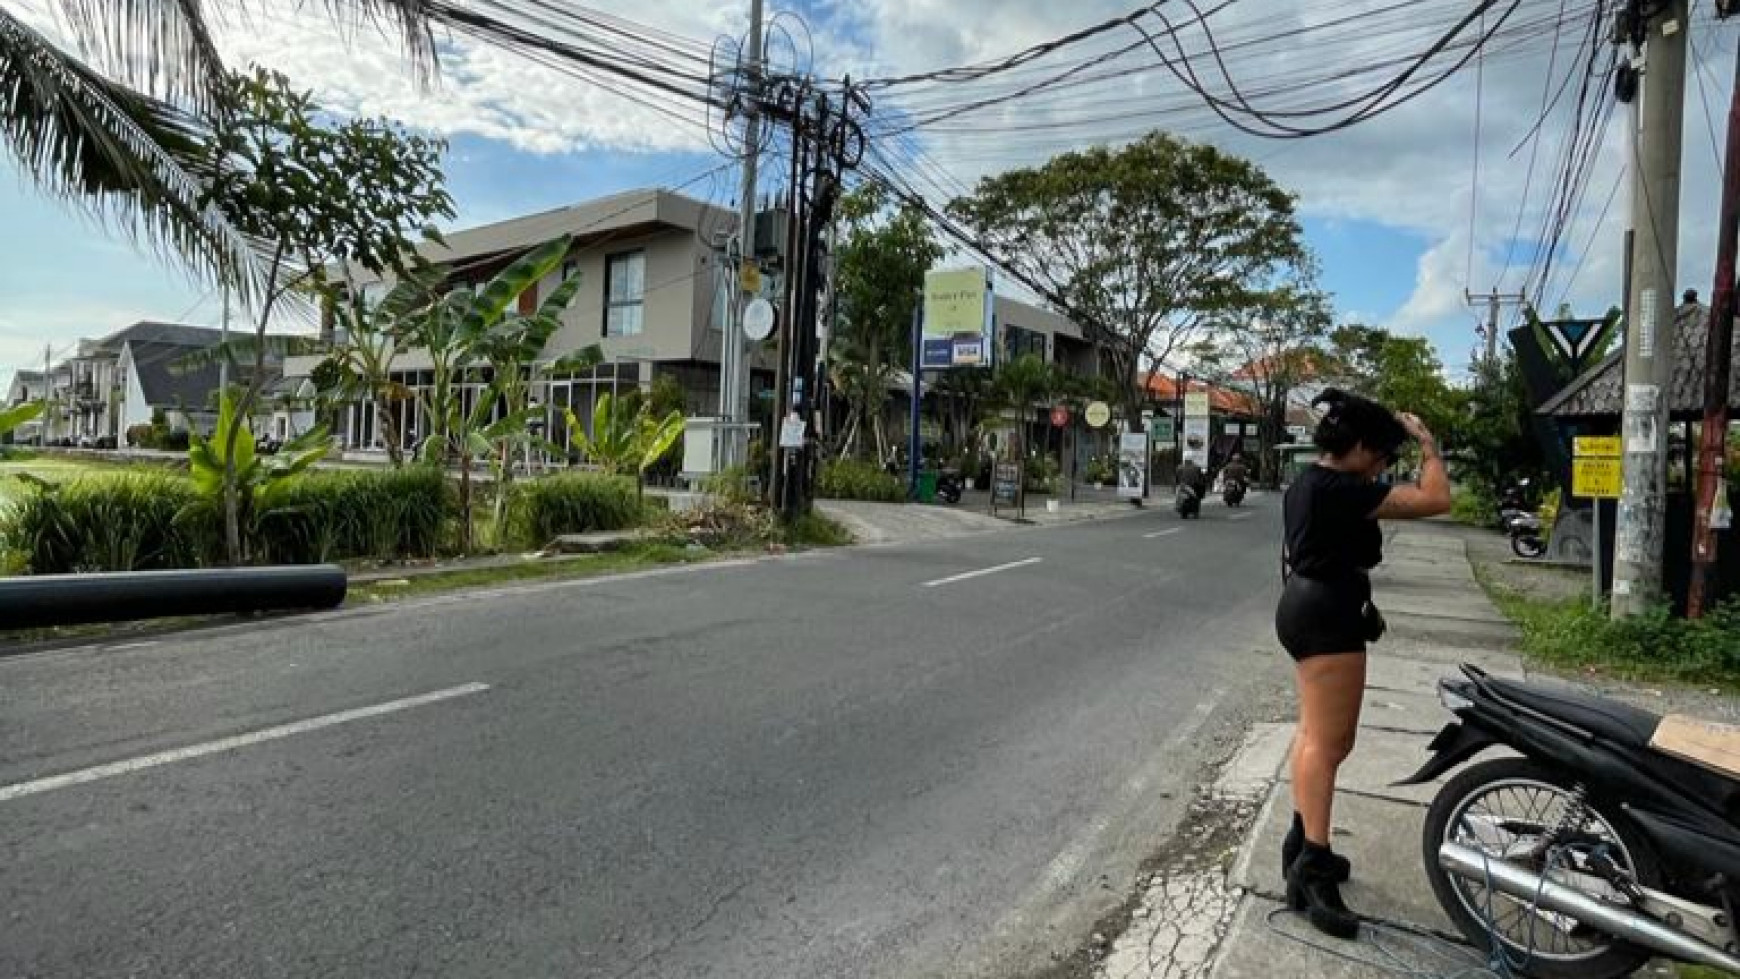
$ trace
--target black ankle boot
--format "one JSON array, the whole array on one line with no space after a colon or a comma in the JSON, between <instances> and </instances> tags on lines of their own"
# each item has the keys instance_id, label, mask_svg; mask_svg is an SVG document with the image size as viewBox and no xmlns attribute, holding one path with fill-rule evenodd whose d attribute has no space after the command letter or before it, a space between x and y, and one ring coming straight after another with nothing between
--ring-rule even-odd
<instances>
[{"instance_id":1,"label":"black ankle boot","mask_svg":"<svg viewBox=\"0 0 1740 979\"><path fill-rule=\"evenodd\" d=\"M1327 848L1307 841L1303 842L1299 857L1289 866L1287 876L1287 900L1292 910L1306 916L1315 929L1336 938L1350 941L1358 937L1360 919L1346 907L1340 895L1338 883L1334 878L1333 853Z\"/></svg>"},{"instance_id":2,"label":"black ankle boot","mask_svg":"<svg viewBox=\"0 0 1740 979\"><path fill-rule=\"evenodd\" d=\"M1298 858L1305 840L1302 816L1295 810L1292 819L1291 826L1283 842L1282 857L1283 877ZM1350 862L1344 857L1331 853L1332 878L1338 883L1344 883L1350 879Z\"/></svg>"}]
</instances>

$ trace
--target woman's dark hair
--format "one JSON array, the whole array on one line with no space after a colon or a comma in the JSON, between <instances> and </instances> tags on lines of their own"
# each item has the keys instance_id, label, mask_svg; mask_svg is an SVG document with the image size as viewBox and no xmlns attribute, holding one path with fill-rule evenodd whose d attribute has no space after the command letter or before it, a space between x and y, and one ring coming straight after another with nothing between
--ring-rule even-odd
<instances>
[{"instance_id":1,"label":"woman's dark hair","mask_svg":"<svg viewBox=\"0 0 1740 979\"><path fill-rule=\"evenodd\" d=\"M1375 401L1331 387L1313 399L1312 408L1322 406L1327 409L1315 429L1313 441L1323 452L1336 456L1343 455L1360 445L1374 452L1393 457L1408 438L1407 432L1392 411Z\"/></svg>"}]
</instances>

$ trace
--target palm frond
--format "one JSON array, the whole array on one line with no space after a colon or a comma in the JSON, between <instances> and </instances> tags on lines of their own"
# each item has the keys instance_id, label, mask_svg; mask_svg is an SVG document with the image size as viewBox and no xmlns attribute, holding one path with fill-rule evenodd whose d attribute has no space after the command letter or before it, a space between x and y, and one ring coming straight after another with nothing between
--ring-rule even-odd
<instances>
[{"instance_id":1,"label":"palm frond","mask_svg":"<svg viewBox=\"0 0 1740 979\"><path fill-rule=\"evenodd\" d=\"M58 0L81 56L111 77L121 79L134 88L177 103L213 109L221 103L225 85L225 67L211 34L201 0Z\"/></svg>"},{"instance_id":2,"label":"palm frond","mask_svg":"<svg viewBox=\"0 0 1740 979\"><path fill-rule=\"evenodd\" d=\"M198 120L166 103L146 97L105 79L5 10L0 8L0 143L47 194L76 202L99 219L234 285L244 303L257 294L259 280L254 243L237 230L215 206L203 201L204 183L197 174L200 142L208 135Z\"/></svg>"},{"instance_id":3,"label":"palm frond","mask_svg":"<svg viewBox=\"0 0 1740 979\"><path fill-rule=\"evenodd\" d=\"M226 68L212 37L210 15L214 5L202 0L57 0L82 55L109 75L153 96L211 111L226 101ZM321 0L331 18L343 31L366 25L397 32L420 82L430 82L439 64L431 30L432 4L427 0ZM245 12L255 3L235 4Z\"/></svg>"}]
</instances>

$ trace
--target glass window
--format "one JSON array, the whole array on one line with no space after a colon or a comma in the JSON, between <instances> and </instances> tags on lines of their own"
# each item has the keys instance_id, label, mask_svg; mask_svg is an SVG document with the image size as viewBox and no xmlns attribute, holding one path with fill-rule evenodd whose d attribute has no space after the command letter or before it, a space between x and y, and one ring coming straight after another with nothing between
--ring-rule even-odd
<instances>
[{"instance_id":1,"label":"glass window","mask_svg":"<svg viewBox=\"0 0 1740 979\"><path fill-rule=\"evenodd\" d=\"M639 336L643 328L645 277L645 251L636 251L609 256L606 265L605 312L604 335L609 336Z\"/></svg>"}]
</instances>

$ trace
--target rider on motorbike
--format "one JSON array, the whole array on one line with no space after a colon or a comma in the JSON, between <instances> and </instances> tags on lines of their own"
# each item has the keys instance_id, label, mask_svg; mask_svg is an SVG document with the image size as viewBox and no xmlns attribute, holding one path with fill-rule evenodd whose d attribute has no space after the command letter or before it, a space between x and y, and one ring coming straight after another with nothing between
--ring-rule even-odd
<instances>
[{"instance_id":1,"label":"rider on motorbike","mask_svg":"<svg viewBox=\"0 0 1740 979\"><path fill-rule=\"evenodd\" d=\"M1247 484L1249 473L1248 468L1241 455L1235 453L1222 470L1222 480L1224 486L1236 483L1243 485Z\"/></svg>"}]
</instances>

